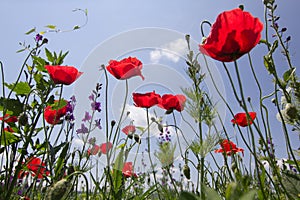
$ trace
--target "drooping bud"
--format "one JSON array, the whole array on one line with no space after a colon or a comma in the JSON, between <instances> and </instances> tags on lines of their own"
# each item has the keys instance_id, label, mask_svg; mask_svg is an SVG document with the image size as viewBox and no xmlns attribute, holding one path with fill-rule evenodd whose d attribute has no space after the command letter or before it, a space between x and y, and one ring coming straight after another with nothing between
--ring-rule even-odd
<instances>
[{"instance_id":1,"label":"drooping bud","mask_svg":"<svg viewBox=\"0 0 300 200\"><path fill-rule=\"evenodd\" d=\"M190 169L188 165L186 163L183 167L183 173L188 180L191 178L190 175Z\"/></svg>"},{"instance_id":2,"label":"drooping bud","mask_svg":"<svg viewBox=\"0 0 300 200\"><path fill-rule=\"evenodd\" d=\"M70 187L71 189L71 184L69 180L65 179L61 179L61 180L57 182L47 190L45 197L45 199L50 200L59 200L64 199L66 194L68 194Z\"/></svg>"},{"instance_id":3,"label":"drooping bud","mask_svg":"<svg viewBox=\"0 0 300 200\"><path fill-rule=\"evenodd\" d=\"M24 113L20 114L20 115L18 119L19 124L22 126L26 126L28 123L28 116Z\"/></svg>"}]
</instances>

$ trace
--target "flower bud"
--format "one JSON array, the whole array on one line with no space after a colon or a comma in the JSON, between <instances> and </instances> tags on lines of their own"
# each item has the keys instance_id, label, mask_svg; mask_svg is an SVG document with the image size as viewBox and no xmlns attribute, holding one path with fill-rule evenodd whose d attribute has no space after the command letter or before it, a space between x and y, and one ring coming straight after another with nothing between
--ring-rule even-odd
<instances>
[{"instance_id":1,"label":"flower bud","mask_svg":"<svg viewBox=\"0 0 300 200\"><path fill-rule=\"evenodd\" d=\"M141 139L139 135L138 134L134 134L134 139L137 143L141 144Z\"/></svg>"},{"instance_id":2,"label":"flower bud","mask_svg":"<svg viewBox=\"0 0 300 200\"><path fill-rule=\"evenodd\" d=\"M287 103L285 109L286 115L291 119L296 119L297 115L297 108L293 105L291 103Z\"/></svg>"},{"instance_id":3,"label":"flower bud","mask_svg":"<svg viewBox=\"0 0 300 200\"><path fill-rule=\"evenodd\" d=\"M22 126L24 126L28 124L28 116L24 113L20 114L20 115L18 119L19 124Z\"/></svg>"},{"instance_id":4,"label":"flower bud","mask_svg":"<svg viewBox=\"0 0 300 200\"><path fill-rule=\"evenodd\" d=\"M114 121L113 119L111 122L111 127L113 127L116 123L115 119Z\"/></svg>"},{"instance_id":5,"label":"flower bud","mask_svg":"<svg viewBox=\"0 0 300 200\"><path fill-rule=\"evenodd\" d=\"M190 179L190 169L188 165L186 163L183 167L183 173L188 180Z\"/></svg>"},{"instance_id":6,"label":"flower bud","mask_svg":"<svg viewBox=\"0 0 300 200\"><path fill-rule=\"evenodd\" d=\"M45 197L45 199L50 200L59 200L64 199L64 197L69 191L71 184L69 180L65 179L61 179L61 180L57 182L51 187L47 190Z\"/></svg>"}]
</instances>

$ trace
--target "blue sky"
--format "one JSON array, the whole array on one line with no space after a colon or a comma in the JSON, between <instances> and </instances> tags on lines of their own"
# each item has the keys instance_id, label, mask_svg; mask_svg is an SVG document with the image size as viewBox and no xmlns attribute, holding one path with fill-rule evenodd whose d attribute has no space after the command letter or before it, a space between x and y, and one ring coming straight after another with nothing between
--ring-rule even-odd
<instances>
[{"instance_id":1,"label":"blue sky","mask_svg":"<svg viewBox=\"0 0 300 200\"><path fill-rule=\"evenodd\" d=\"M70 51L64 64L83 68L92 53L106 41L114 40L127 31L132 31L149 27L156 28L161 28L165 30L176 31L181 34L190 34L196 44L201 42L200 26L201 20L208 20L212 23L218 14L226 10L230 10L237 7L241 4L245 5L245 10L251 12L254 16L259 17L263 22L263 6L261 1L231 0L220 1L202 0L192 0L182 1L178 0L170 1L153 0L109 1L75 0L61 1L57 0L51 1L32 1L34 0L20 1L13 0L9 1L1 1L0 24L1 29L0 46L0 59L4 65L6 78L7 82L12 82L16 77L16 72L20 67L22 62L25 57L24 53L15 53L21 48L18 43L20 42L33 43L33 35L27 36L24 33L34 27L39 31L45 30L45 25L52 24L63 30L68 29L83 23L85 19L82 13L78 12L72 12L73 8L88 9L88 24L83 28L73 32L59 33L48 33L44 36L49 39L48 49L52 51ZM299 16L299 10L300 2L297 0L288 0L284 1L278 1L279 6L277 12L281 17L279 24L288 28L287 35L292 35L292 41L290 50L295 66L299 66L300 62L298 58L299 54L300 38L299 39L300 31L296 21ZM253 51L253 59L256 55L260 59L254 59L254 64L259 78L262 82L266 82L265 89L267 91L271 90L271 77L266 73L261 58L264 47L258 46ZM247 59L243 57L239 62L242 76L246 87L253 81L252 77L248 75L250 72L249 68L245 67ZM234 111L238 112L239 108L236 102L230 97L232 93L227 79L222 75L225 87L225 91L233 107ZM124 43L113 43L104 54L110 51L114 51L121 48ZM95 82L87 82L88 78L83 76L78 80L84 82L87 89L96 84ZM253 87L249 87L245 91L247 96L255 96L257 90ZM144 56L156 49L152 49L143 51L133 51L133 54ZM65 90L67 95L71 95L77 86L74 85L69 87ZM155 41L152 34L142 36L143 40ZM284 60L278 57L278 63L284 67ZM160 62L163 66L172 65L165 60ZM275 133L278 142L280 141L281 133ZM129 54L114 55L116 56L123 57ZM220 63L214 63L217 67L221 66ZM152 61L148 56L148 65ZM138 42L132 38L132 43ZM162 43L158 47L162 48L164 44ZM174 85L167 83L168 87ZM98 63L99 65L108 63ZM135 80L138 84L140 80ZM230 115L227 120L230 120Z\"/></svg>"}]
</instances>

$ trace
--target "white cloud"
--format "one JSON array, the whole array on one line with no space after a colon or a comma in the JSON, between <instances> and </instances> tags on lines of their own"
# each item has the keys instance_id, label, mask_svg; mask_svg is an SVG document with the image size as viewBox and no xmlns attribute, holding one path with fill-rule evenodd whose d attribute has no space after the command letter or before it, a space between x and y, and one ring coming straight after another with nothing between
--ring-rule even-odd
<instances>
[{"instance_id":1,"label":"white cloud","mask_svg":"<svg viewBox=\"0 0 300 200\"><path fill-rule=\"evenodd\" d=\"M174 62L178 62L180 58L180 55L185 54L186 51L187 53L187 44L185 40L181 38L178 39L173 41L167 44L162 46L160 49L156 49L150 52L150 58L152 62L157 63L158 63L160 59L165 58Z\"/></svg>"},{"instance_id":2,"label":"white cloud","mask_svg":"<svg viewBox=\"0 0 300 200\"><path fill-rule=\"evenodd\" d=\"M129 105L127 104L125 109L127 113L129 111L130 113L128 117L129 117L129 119L134 121L134 125L136 126L140 126L145 127L147 126L147 117L146 119L147 114L145 109L137 107L133 105ZM154 117L154 115L150 113L148 113L149 115L149 121L151 121L151 117Z\"/></svg>"},{"instance_id":3,"label":"white cloud","mask_svg":"<svg viewBox=\"0 0 300 200\"><path fill-rule=\"evenodd\" d=\"M82 140L79 138L74 138L72 142L75 147L78 148L83 147L84 143L83 140Z\"/></svg>"}]
</instances>

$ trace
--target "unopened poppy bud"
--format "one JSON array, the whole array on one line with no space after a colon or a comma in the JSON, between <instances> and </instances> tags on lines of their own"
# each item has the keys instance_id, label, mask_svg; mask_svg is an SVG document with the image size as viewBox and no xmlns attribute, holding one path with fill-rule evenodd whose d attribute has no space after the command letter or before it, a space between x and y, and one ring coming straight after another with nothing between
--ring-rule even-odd
<instances>
[{"instance_id":1,"label":"unopened poppy bud","mask_svg":"<svg viewBox=\"0 0 300 200\"><path fill-rule=\"evenodd\" d=\"M251 97L247 97L247 101L250 102L251 101Z\"/></svg>"},{"instance_id":2,"label":"unopened poppy bud","mask_svg":"<svg viewBox=\"0 0 300 200\"><path fill-rule=\"evenodd\" d=\"M188 180L190 179L190 169L188 165L186 163L183 167L183 173Z\"/></svg>"},{"instance_id":3,"label":"unopened poppy bud","mask_svg":"<svg viewBox=\"0 0 300 200\"><path fill-rule=\"evenodd\" d=\"M158 130L161 132L163 132L163 127L160 123L156 124L158 125Z\"/></svg>"},{"instance_id":4,"label":"unopened poppy bud","mask_svg":"<svg viewBox=\"0 0 300 200\"><path fill-rule=\"evenodd\" d=\"M113 127L116 123L115 119L114 121L113 119L111 122L111 127Z\"/></svg>"},{"instance_id":5,"label":"unopened poppy bud","mask_svg":"<svg viewBox=\"0 0 300 200\"><path fill-rule=\"evenodd\" d=\"M276 99L274 98L272 98L271 102L275 104L276 104Z\"/></svg>"},{"instance_id":6,"label":"unopened poppy bud","mask_svg":"<svg viewBox=\"0 0 300 200\"><path fill-rule=\"evenodd\" d=\"M297 115L297 110L295 106L290 103L287 103L285 108L286 114L290 119L296 119Z\"/></svg>"},{"instance_id":7,"label":"unopened poppy bud","mask_svg":"<svg viewBox=\"0 0 300 200\"><path fill-rule=\"evenodd\" d=\"M67 174L70 175L75 172L75 170L73 166L72 165L68 167Z\"/></svg>"},{"instance_id":8,"label":"unopened poppy bud","mask_svg":"<svg viewBox=\"0 0 300 200\"><path fill-rule=\"evenodd\" d=\"M48 43L48 39L46 38L45 37L42 41L42 44L47 44Z\"/></svg>"},{"instance_id":9,"label":"unopened poppy bud","mask_svg":"<svg viewBox=\"0 0 300 200\"><path fill-rule=\"evenodd\" d=\"M156 119L153 117L151 117L151 121L154 122L156 122Z\"/></svg>"},{"instance_id":10,"label":"unopened poppy bud","mask_svg":"<svg viewBox=\"0 0 300 200\"><path fill-rule=\"evenodd\" d=\"M19 116L18 121L21 126L24 126L28 124L28 116L24 113L23 113Z\"/></svg>"},{"instance_id":11,"label":"unopened poppy bud","mask_svg":"<svg viewBox=\"0 0 300 200\"><path fill-rule=\"evenodd\" d=\"M187 34L186 36L185 34L185 38L188 44L190 41L190 35Z\"/></svg>"},{"instance_id":12,"label":"unopened poppy bud","mask_svg":"<svg viewBox=\"0 0 300 200\"><path fill-rule=\"evenodd\" d=\"M231 166L232 171L235 171L237 169L237 165L234 161Z\"/></svg>"},{"instance_id":13,"label":"unopened poppy bud","mask_svg":"<svg viewBox=\"0 0 300 200\"><path fill-rule=\"evenodd\" d=\"M46 194L45 199L53 200L57 200L64 199L64 195L66 195L69 191L71 184L67 179L61 179L60 181L56 182L53 186L48 189Z\"/></svg>"},{"instance_id":14,"label":"unopened poppy bud","mask_svg":"<svg viewBox=\"0 0 300 200\"><path fill-rule=\"evenodd\" d=\"M170 109L166 111L165 114L167 115L172 113L173 111L173 109Z\"/></svg>"},{"instance_id":15,"label":"unopened poppy bud","mask_svg":"<svg viewBox=\"0 0 300 200\"><path fill-rule=\"evenodd\" d=\"M141 139L139 135L138 134L134 134L134 139L137 143L141 144Z\"/></svg>"}]
</instances>

